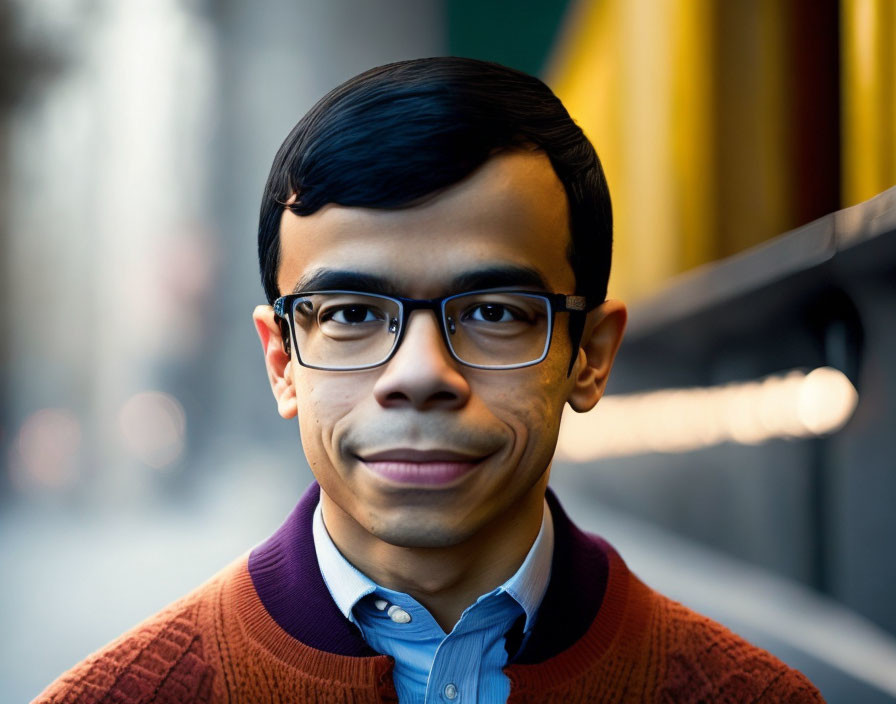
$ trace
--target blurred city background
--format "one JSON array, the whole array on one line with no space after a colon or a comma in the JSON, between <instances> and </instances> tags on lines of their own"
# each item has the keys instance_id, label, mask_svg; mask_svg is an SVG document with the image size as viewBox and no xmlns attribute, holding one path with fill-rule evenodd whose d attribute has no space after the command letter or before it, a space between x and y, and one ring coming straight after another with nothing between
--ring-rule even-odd
<instances>
[{"instance_id":1,"label":"blurred city background","mask_svg":"<svg viewBox=\"0 0 896 704\"><path fill-rule=\"evenodd\" d=\"M311 478L294 424L277 416L250 314L264 300L256 260L256 220L261 192L275 151L294 123L326 91L365 68L395 60L445 54L491 59L539 75L553 88L595 143L611 184L617 235L610 294L631 303L630 327L605 399L592 413L565 419L551 481L577 522L611 540L636 573L657 588L729 626L808 674L832 703L896 701L896 189L896 3L891 0L560 0L547 1L353 0L9 0L0 6L0 250L2 261L0 408L0 701L27 701L64 670L199 583L268 536L282 522Z\"/></svg>"}]
</instances>

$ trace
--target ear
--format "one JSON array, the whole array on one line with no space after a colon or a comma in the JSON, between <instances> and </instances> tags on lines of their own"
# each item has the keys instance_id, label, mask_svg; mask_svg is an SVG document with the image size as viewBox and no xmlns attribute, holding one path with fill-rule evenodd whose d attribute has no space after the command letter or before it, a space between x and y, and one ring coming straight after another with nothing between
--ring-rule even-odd
<instances>
[{"instance_id":1,"label":"ear","mask_svg":"<svg viewBox=\"0 0 896 704\"><path fill-rule=\"evenodd\" d=\"M297 407L295 387L292 375L292 360L285 352L278 322L274 315L273 307L267 305L258 305L253 312L253 320L262 345L267 372L272 391L277 402L279 414L284 418L294 418L297 414Z\"/></svg>"},{"instance_id":2,"label":"ear","mask_svg":"<svg viewBox=\"0 0 896 704\"><path fill-rule=\"evenodd\" d=\"M577 412L586 412L592 409L603 395L612 365L622 340L623 334L627 319L627 309L621 301L607 300L599 307L588 313L585 324L580 348L574 371L575 378L573 387L567 399L570 406Z\"/></svg>"}]
</instances>

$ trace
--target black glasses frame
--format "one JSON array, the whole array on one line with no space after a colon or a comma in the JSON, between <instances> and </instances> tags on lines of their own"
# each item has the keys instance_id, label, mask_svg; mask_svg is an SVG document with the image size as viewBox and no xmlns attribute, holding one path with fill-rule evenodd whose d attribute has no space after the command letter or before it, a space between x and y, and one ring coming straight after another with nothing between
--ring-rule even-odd
<instances>
[{"instance_id":1,"label":"black glasses frame","mask_svg":"<svg viewBox=\"0 0 896 704\"><path fill-rule=\"evenodd\" d=\"M431 310L435 312L445 344L452 358L461 364L473 368L495 370L516 369L534 365L543 361L548 354L553 334L554 317L559 311L582 316L599 304L590 304L584 296L513 289L484 289L459 293L431 299L416 299L349 290L320 290L299 292L280 297L273 304L274 313L280 325L284 348L287 354L291 354L291 341L296 340L294 316L290 313L294 300L312 295L327 294L355 294L390 300L399 304L399 328L396 340L391 350L382 360L368 365L345 367L325 367L309 364L302 360L298 345L295 345L298 362L303 366L314 369L329 371L359 371L378 367L391 360L401 345L410 315L414 310ZM447 303L454 299L482 293L507 293L520 294L546 300L549 312L547 338L545 347L540 357L532 361L510 365L479 365L465 361L457 356L451 343L446 310Z\"/></svg>"}]
</instances>

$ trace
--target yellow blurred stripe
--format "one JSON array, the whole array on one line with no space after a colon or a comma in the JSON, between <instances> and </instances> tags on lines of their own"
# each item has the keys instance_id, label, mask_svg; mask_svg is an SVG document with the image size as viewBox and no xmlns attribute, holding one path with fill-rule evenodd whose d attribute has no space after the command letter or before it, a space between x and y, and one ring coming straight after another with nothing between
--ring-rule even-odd
<instances>
[{"instance_id":1,"label":"yellow blurred stripe","mask_svg":"<svg viewBox=\"0 0 896 704\"><path fill-rule=\"evenodd\" d=\"M841 0L841 16L842 58L841 85L843 106L842 139L842 193L844 206L852 205L867 199L896 183L896 3L892 0Z\"/></svg>"},{"instance_id":2,"label":"yellow blurred stripe","mask_svg":"<svg viewBox=\"0 0 896 704\"><path fill-rule=\"evenodd\" d=\"M547 74L547 80L597 148L609 182L614 208L616 239L610 295L631 299L649 294L673 274L713 258L714 188L712 173L713 126L711 118L711 0L680 3L649 0L580 1L568 19L567 26Z\"/></svg>"}]
</instances>

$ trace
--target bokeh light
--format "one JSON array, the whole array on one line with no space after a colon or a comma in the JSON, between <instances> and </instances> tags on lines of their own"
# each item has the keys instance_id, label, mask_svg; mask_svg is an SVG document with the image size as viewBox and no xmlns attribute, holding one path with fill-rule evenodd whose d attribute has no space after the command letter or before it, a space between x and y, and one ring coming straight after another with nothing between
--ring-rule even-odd
<instances>
[{"instance_id":1,"label":"bokeh light","mask_svg":"<svg viewBox=\"0 0 896 704\"><path fill-rule=\"evenodd\" d=\"M805 438L832 433L842 428L852 415L858 403L858 393L848 378L836 369L825 367L807 372L797 370L769 376L761 380L698 388L660 390L635 394L606 396L592 412L585 414L565 413L557 450L558 458L574 461L587 461L601 458L656 453L686 452L725 442L754 445L776 438Z\"/></svg>"},{"instance_id":2,"label":"bokeh light","mask_svg":"<svg viewBox=\"0 0 896 704\"><path fill-rule=\"evenodd\" d=\"M185 448L186 426L186 417L183 407L177 399L169 394L157 391L146 391L135 394L124 403L119 411L118 420L125 448L131 456L149 466L158 469L169 467L181 457Z\"/></svg>"},{"instance_id":3,"label":"bokeh light","mask_svg":"<svg viewBox=\"0 0 896 704\"><path fill-rule=\"evenodd\" d=\"M15 444L14 455L10 466L12 483L22 490L37 488L58 490L68 488L75 484L78 478L78 456L82 439L81 423L71 410L56 408L44 408L30 415L21 426Z\"/></svg>"},{"instance_id":4,"label":"bokeh light","mask_svg":"<svg viewBox=\"0 0 896 704\"><path fill-rule=\"evenodd\" d=\"M834 432L840 429L851 416L858 402L858 393L847 377L837 370L827 367L814 370L806 376L800 387L798 401L798 414L803 427L811 433L820 435Z\"/></svg>"}]
</instances>

